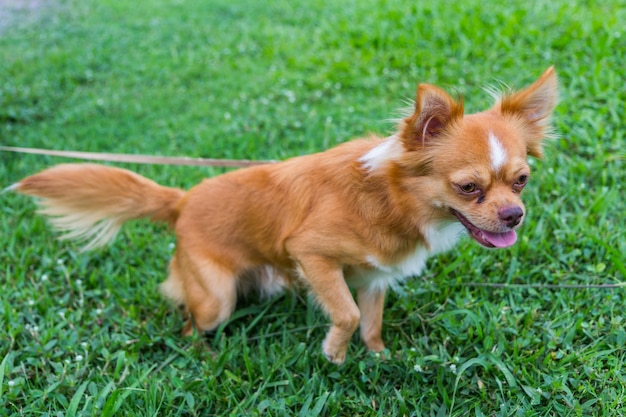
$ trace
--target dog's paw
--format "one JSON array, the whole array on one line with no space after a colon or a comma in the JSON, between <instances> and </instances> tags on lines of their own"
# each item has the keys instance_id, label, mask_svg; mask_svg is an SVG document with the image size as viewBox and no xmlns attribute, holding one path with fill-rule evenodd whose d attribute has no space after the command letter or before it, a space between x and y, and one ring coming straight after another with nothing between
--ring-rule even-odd
<instances>
[{"instance_id":1,"label":"dog's paw","mask_svg":"<svg viewBox=\"0 0 626 417\"><path fill-rule=\"evenodd\" d=\"M327 360L337 365L343 364L345 360L347 351L347 346L343 347L332 346L328 342L324 342L322 348L323 353Z\"/></svg>"},{"instance_id":2,"label":"dog's paw","mask_svg":"<svg viewBox=\"0 0 626 417\"><path fill-rule=\"evenodd\" d=\"M381 338L375 338L365 342L367 349L371 351L376 353L384 351L386 347L385 346Z\"/></svg>"},{"instance_id":3,"label":"dog's paw","mask_svg":"<svg viewBox=\"0 0 626 417\"><path fill-rule=\"evenodd\" d=\"M325 350L323 350L324 355L328 361L329 361L337 365L340 365L344 363L346 355L346 352L336 352L332 353Z\"/></svg>"},{"instance_id":4,"label":"dog's paw","mask_svg":"<svg viewBox=\"0 0 626 417\"><path fill-rule=\"evenodd\" d=\"M180 334L184 337L188 337L193 335L194 331L192 320L189 318L185 320L185 324Z\"/></svg>"}]
</instances>

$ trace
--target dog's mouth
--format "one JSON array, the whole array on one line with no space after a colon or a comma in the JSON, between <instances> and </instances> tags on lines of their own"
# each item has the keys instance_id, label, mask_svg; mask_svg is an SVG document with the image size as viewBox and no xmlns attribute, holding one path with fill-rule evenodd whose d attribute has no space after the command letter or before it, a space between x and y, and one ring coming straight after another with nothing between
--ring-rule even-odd
<instances>
[{"instance_id":1,"label":"dog's mouth","mask_svg":"<svg viewBox=\"0 0 626 417\"><path fill-rule=\"evenodd\" d=\"M450 209L451 213L455 215L459 221L463 224L468 231L470 236L481 245L490 248L503 248L511 246L516 242L517 238L516 230L511 230L503 233L491 232L479 228L470 222L467 218L457 211L451 208Z\"/></svg>"}]
</instances>

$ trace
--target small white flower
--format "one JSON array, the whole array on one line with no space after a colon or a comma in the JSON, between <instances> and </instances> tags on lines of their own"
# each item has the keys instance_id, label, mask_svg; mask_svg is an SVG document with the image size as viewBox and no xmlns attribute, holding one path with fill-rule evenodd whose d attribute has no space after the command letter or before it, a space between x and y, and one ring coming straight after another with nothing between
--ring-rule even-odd
<instances>
[{"instance_id":1,"label":"small white flower","mask_svg":"<svg viewBox=\"0 0 626 417\"><path fill-rule=\"evenodd\" d=\"M176 246L174 242L170 242L172 243L169 243L168 247L170 250L174 250Z\"/></svg>"},{"instance_id":2,"label":"small white flower","mask_svg":"<svg viewBox=\"0 0 626 417\"><path fill-rule=\"evenodd\" d=\"M451 364L449 367L450 371L455 374L456 374L457 370L457 368L455 364Z\"/></svg>"},{"instance_id":3,"label":"small white flower","mask_svg":"<svg viewBox=\"0 0 626 417\"><path fill-rule=\"evenodd\" d=\"M27 303L29 306L33 306L35 303L35 301L31 299L29 299Z\"/></svg>"},{"instance_id":4,"label":"small white flower","mask_svg":"<svg viewBox=\"0 0 626 417\"><path fill-rule=\"evenodd\" d=\"M422 367L418 364L415 364L413 368L415 372L422 373L423 371Z\"/></svg>"},{"instance_id":5,"label":"small white flower","mask_svg":"<svg viewBox=\"0 0 626 417\"><path fill-rule=\"evenodd\" d=\"M84 349L86 349L88 345L88 343L86 342L81 342L81 347Z\"/></svg>"},{"instance_id":6,"label":"small white flower","mask_svg":"<svg viewBox=\"0 0 626 417\"><path fill-rule=\"evenodd\" d=\"M15 386L16 384L15 380L11 380L9 381L8 382L8 386L11 387Z\"/></svg>"},{"instance_id":7,"label":"small white flower","mask_svg":"<svg viewBox=\"0 0 626 417\"><path fill-rule=\"evenodd\" d=\"M81 286L82 284L82 280L80 279L76 279L75 281L77 286Z\"/></svg>"},{"instance_id":8,"label":"small white flower","mask_svg":"<svg viewBox=\"0 0 626 417\"><path fill-rule=\"evenodd\" d=\"M75 361L79 362L83 360L84 358L83 356L79 354L80 355L76 355L75 360Z\"/></svg>"},{"instance_id":9,"label":"small white flower","mask_svg":"<svg viewBox=\"0 0 626 417\"><path fill-rule=\"evenodd\" d=\"M64 264L64 260L62 259L57 259L57 265L62 265Z\"/></svg>"},{"instance_id":10,"label":"small white flower","mask_svg":"<svg viewBox=\"0 0 626 417\"><path fill-rule=\"evenodd\" d=\"M98 308L95 310L95 312L98 316L99 315L102 313L102 309Z\"/></svg>"},{"instance_id":11,"label":"small white flower","mask_svg":"<svg viewBox=\"0 0 626 417\"><path fill-rule=\"evenodd\" d=\"M40 279L44 282L48 280L48 276L47 274L43 274Z\"/></svg>"}]
</instances>

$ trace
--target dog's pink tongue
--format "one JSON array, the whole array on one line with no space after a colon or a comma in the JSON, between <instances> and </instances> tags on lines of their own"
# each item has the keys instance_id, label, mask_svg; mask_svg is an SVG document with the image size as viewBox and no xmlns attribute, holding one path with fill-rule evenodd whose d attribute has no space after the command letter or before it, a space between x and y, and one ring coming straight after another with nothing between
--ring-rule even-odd
<instances>
[{"instance_id":1,"label":"dog's pink tongue","mask_svg":"<svg viewBox=\"0 0 626 417\"><path fill-rule=\"evenodd\" d=\"M508 247L512 245L517 241L517 233L513 230L503 233L494 233L482 230L483 235L485 239L494 246L498 248L503 248Z\"/></svg>"}]
</instances>

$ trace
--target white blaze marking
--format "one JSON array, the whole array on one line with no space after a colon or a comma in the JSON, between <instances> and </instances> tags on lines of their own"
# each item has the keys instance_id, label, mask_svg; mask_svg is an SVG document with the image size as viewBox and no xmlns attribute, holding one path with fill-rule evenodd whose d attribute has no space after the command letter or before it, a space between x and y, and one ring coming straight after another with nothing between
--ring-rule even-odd
<instances>
[{"instance_id":1,"label":"white blaze marking","mask_svg":"<svg viewBox=\"0 0 626 417\"><path fill-rule=\"evenodd\" d=\"M506 152L502 144L498 138L491 132L489 132L489 142L491 162L492 168L497 171L507 162L508 157Z\"/></svg>"}]
</instances>

